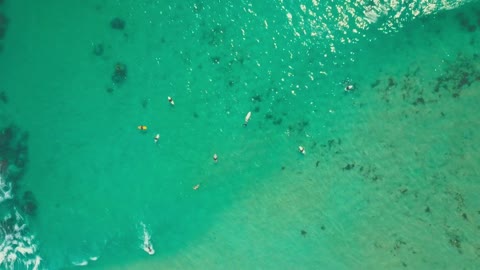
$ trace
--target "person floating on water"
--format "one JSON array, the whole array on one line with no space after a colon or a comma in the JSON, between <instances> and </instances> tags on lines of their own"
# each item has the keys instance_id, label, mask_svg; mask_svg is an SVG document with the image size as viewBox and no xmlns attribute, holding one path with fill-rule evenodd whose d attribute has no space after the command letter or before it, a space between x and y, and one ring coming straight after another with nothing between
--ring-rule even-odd
<instances>
[{"instance_id":1,"label":"person floating on water","mask_svg":"<svg viewBox=\"0 0 480 270\"><path fill-rule=\"evenodd\" d=\"M298 149L301 154L305 155L306 153L306 151L304 147L303 146L299 146Z\"/></svg>"},{"instance_id":2,"label":"person floating on water","mask_svg":"<svg viewBox=\"0 0 480 270\"><path fill-rule=\"evenodd\" d=\"M216 153L213 155L213 159L215 163L218 161L218 157Z\"/></svg>"},{"instance_id":3,"label":"person floating on water","mask_svg":"<svg viewBox=\"0 0 480 270\"><path fill-rule=\"evenodd\" d=\"M159 133L158 135L157 133L156 136L154 138L154 143L157 144L160 137Z\"/></svg>"},{"instance_id":4,"label":"person floating on water","mask_svg":"<svg viewBox=\"0 0 480 270\"><path fill-rule=\"evenodd\" d=\"M169 102L172 106L175 105L173 99L169 96L168 95L168 100Z\"/></svg>"},{"instance_id":5,"label":"person floating on water","mask_svg":"<svg viewBox=\"0 0 480 270\"><path fill-rule=\"evenodd\" d=\"M139 125L137 128L142 131L146 131L148 129L147 126L143 125Z\"/></svg>"},{"instance_id":6,"label":"person floating on water","mask_svg":"<svg viewBox=\"0 0 480 270\"><path fill-rule=\"evenodd\" d=\"M251 112L248 112L246 116L245 115L245 119L244 126L247 126L248 122L249 121L251 116Z\"/></svg>"},{"instance_id":7,"label":"person floating on water","mask_svg":"<svg viewBox=\"0 0 480 270\"><path fill-rule=\"evenodd\" d=\"M355 85L351 80L347 78L347 79L343 81L344 89L345 92L349 92L354 91L356 87L355 86Z\"/></svg>"},{"instance_id":8,"label":"person floating on water","mask_svg":"<svg viewBox=\"0 0 480 270\"><path fill-rule=\"evenodd\" d=\"M154 253L154 251L152 245L149 243L147 243L144 245L144 249L149 255L153 255Z\"/></svg>"},{"instance_id":9,"label":"person floating on water","mask_svg":"<svg viewBox=\"0 0 480 270\"><path fill-rule=\"evenodd\" d=\"M194 190L198 190L200 186L200 184L198 184L194 186L193 189Z\"/></svg>"},{"instance_id":10,"label":"person floating on water","mask_svg":"<svg viewBox=\"0 0 480 270\"><path fill-rule=\"evenodd\" d=\"M346 84L345 91L348 92L354 90L354 85L352 84L348 84L347 86Z\"/></svg>"}]
</instances>

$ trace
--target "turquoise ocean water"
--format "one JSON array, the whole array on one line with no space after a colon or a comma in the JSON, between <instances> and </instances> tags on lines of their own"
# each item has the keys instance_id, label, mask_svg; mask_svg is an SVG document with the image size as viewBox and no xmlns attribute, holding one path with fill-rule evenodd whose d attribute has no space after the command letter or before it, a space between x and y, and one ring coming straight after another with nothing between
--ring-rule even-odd
<instances>
[{"instance_id":1,"label":"turquoise ocean water","mask_svg":"<svg viewBox=\"0 0 480 270\"><path fill-rule=\"evenodd\" d=\"M480 2L476 1L427 0L417 1L294 1L210 1L112 0L58 1L0 0L0 241L0 267L11 269L480 269L480 125L478 105L480 101ZM148 255L142 248L147 233L156 254ZM243 126L247 112L252 112L247 126ZM174 98L175 106L168 104L167 96ZM298 146L305 146L306 154L299 153ZM140 125L148 126L146 131L137 130Z\"/></svg>"}]
</instances>

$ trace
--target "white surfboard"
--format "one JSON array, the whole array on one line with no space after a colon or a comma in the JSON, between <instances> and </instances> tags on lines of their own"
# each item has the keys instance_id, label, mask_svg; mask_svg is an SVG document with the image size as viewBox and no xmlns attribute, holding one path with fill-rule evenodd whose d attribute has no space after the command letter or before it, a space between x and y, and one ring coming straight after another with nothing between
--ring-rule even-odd
<instances>
[{"instance_id":1,"label":"white surfboard","mask_svg":"<svg viewBox=\"0 0 480 270\"><path fill-rule=\"evenodd\" d=\"M244 127L245 126L247 125L249 120L250 120L251 114L250 110L245 117Z\"/></svg>"}]
</instances>

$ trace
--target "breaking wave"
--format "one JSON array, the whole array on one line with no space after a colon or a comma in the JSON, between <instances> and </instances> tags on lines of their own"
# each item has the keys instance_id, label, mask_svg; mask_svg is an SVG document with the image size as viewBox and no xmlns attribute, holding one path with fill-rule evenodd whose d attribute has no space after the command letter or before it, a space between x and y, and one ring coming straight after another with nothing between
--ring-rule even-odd
<instances>
[{"instance_id":1,"label":"breaking wave","mask_svg":"<svg viewBox=\"0 0 480 270\"><path fill-rule=\"evenodd\" d=\"M42 258L37 253L37 246L34 241L35 239L34 235L29 232L24 219L15 208L12 215L11 213L4 215L1 224L0 237L1 241L0 248L0 265L5 269L18 269L18 265L22 265L27 269L38 269Z\"/></svg>"},{"instance_id":2,"label":"breaking wave","mask_svg":"<svg viewBox=\"0 0 480 270\"><path fill-rule=\"evenodd\" d=\"M289 24L295 36L307 36L324 38L331 41L331 51L334 52L336 43L354 43L367 36L366 31L370 29L376 29L385 33L395 32L402 28L405 23L419 17L434 14L440 11L456 8L470 1L467 0L415 0L411 1L401 0L382 1L378 0L370 0L322 1L318 0L304 1L291 1L279 0L280 6L284 11Z\"/></svg>"},{"instance_id":3,"label":"breaking wave","mask_svg":"<svg viewBox=\"0 0 480 270\"><path fill-rule=\"evenodd\" d=\"M16 127L12 125L0 130L0 268L7 269L39 269L42 258L38 254L38 246L36 242L34 234L28 228L28 221L26 215L34 215L36 211L36 203L32 192L28 191L24 192L22 196L18 196L19 185L19 181L22 177L27 161L27 147L28 133L22 131Z\"/></svg>"},{"instance_id":4,"label":"breaking wave","mask_svg":"<svg viewBox=\"0 0 480 270\"><path fill-rule=\"evenodd\" d=\"M367 1L363 0L327 1L311 0L310 4L295 3L286 4L283 0L279 0L282 8L285 12L286 16L294 30L294 35L303 35L318 36L324 34L331 39L334 34L346 35L350 33L360 33L364 30L375 28L383 32L391 32L400 29L404 23L418 17L433 14L443 10L448 10L458 7L470 1L454 0L416 0L412 1L398 0L387 1L371 0Z\"/></svg>"}]
</instances>

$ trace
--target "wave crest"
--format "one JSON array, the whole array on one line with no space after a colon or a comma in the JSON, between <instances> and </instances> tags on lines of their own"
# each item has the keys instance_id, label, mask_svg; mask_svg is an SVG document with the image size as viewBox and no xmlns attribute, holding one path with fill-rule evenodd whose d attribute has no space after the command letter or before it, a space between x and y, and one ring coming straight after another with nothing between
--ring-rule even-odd
<instances>
[{"instance_id":1,"label":"wave crest","mask_svg":"<svg viewBox=\"0 0 480 270\"><path fill-rule=\"evenodd\" d=\"M304 36L320 37L337 41L344 43L353 43L359 40L363 36L366 30L373 28L385 33L395 32L402 28L404 23L412 20L418 17L433 14L443 10L453 9L471 1L467 0L453 1L455 0L416 0L412 1L400 0L383 1L377 0L348 0L341 2L337 1L323 2L312 0L310 4L300 4L296 7L293 2L287 3L280 0L280 5L286 14L287 20L292 29L295 36Z\"/></svg>"}]
</instances>

